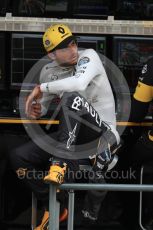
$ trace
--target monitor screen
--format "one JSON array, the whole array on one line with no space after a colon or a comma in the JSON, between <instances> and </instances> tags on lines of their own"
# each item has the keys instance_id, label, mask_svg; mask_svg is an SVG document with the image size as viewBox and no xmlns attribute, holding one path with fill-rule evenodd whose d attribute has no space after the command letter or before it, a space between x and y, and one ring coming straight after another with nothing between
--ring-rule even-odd
<instances>
[{"instance_id":1,"label":"monitor screen","mask_svg":"<svg viewBox=\"0 0 153 230\"><path fill-rule=\"evenodd\" d=\"M78 47L81 48L92 48L96 51L104 55L106 54L106 37L102 36L103 37L99 36L101 37L97 36L84 36L80 35L82 36L76 36L77 38Z\"/></svg>"},{"instance_id":2,"label":"monitor screen","mask_svg":"<svg viewBox=\"0 0 153 230\"><path fill-rule=\"evenodd\" d=\"M17 1L12 1L12 6L13 16L19 16L44 17L58 17L66 15L68 7L68 0L15 0Z\"/></svg>"},{"instance_id":3,"label":"monitor screen","mask_svg":"<svg viewBox=\"0 0 153 230\"><path fill-rule=\"evenodd\" d=\"M115 11L115 19L140 20L147 20L153 19L153 1L151 0L139 0L141 1L133 0L118 0L117 3Z\"/></svg>"},{"instance_id":4,"label":"monitor screen","mask_svg":"<svg viewBox=\"0 0 153 230\"><path fill-rule=\"evenodd\" d=\"M6 1L1 1L0 6L0 15L4 15L8 12L12 12L13 16L43 17L64 18L96 18L107 19L108 16L113 15L115 16L115 19L134 20L153 20L153 0L114 0L116 1L108 0L72 0L74 1L68 0L13 0L15 1L8 0L4 0Z\"/></svg>"},{"instance_id":5,"label":"monitor screen","mask_svg":"<svg viewBox=\"0 0 153 230\"><path fill-rule=\"evenodd\" d=\"M42 35L40 34L24 34L14 33L12 34L11 55L11 87L14 88L20 88L22 84L22 83L25 78L27 74L34 65L36 63L46 55L46 53L43 47L42 40ZM25 88L31 86L32 86L37 83L38 83L38 74L40 73L40 69L39 68L37 75L36 73L35 79L32 79L32 82L24 82L24 86ZM45 63L45 58L44 61Z\"/></svg>"},{"instance_id":6,"label":"monitor screen","mask_svg":"<svg viewBox=\"0 0 153 230\"><path fill-rule=\"evenodd\" d=\"M116 36L115 38L114 36L114 41L113 48L114 46L113 56L113 60L115 63L120 69L124 75L126 79L131 91L133 92L134 88L135 89L142 66L146 63L149 58L153 57L153 38L149 37L120 37Z\"/></svg>"},{"instance_id":7,"label":"monitor screen","mask_svg":"<svg viewBox=\"0 0 153 230\"><path fill-rule=\"evenodd\" d=\"M94 17L98 18L108 18L106 17L113 14L113 10L114 2L116 1L104 0L75 0L73 4L73 12L74 16L81 17L90 18Z\"/></svg>"},{"instance_id":8,"label":"monitor screen","mask_svg":"<svg viewBox=\"0 0 153 230\"><path fill-rule=\"evenodd\" d=\"M5 34L2 32L0 32L0 89L6 88L5 87L5 79L6 81L5 76Z\"/></svg>"}]
</instances>

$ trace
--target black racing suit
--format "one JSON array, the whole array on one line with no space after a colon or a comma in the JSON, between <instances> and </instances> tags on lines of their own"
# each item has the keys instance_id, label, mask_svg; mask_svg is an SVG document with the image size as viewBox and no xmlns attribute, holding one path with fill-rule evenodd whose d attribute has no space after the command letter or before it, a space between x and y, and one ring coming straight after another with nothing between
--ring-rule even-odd
<instances>
[{"instance_id":1,"label":"black racing suit","mask_svg":"<svg viewBox=\"0 0 153 230\"><path fill-rule=\"evenodd\" d=\"M56 60L49 63L43 67L40 76L40 88L43 95L41 100L42 116L48 111L48 106L53 95L58 95L61 99L63 93L67 92L66 100L63 100L62 105L63 110L59 111L59 117L60 123L58 131L55 135L49 129L48 135L56 140L56 147L50 154L44 151L46 144L46 142L43 150L32 142L26 144L20 148L15 150L11 155L11 159L14 170L18 173L19 176L22 175L28 186L34 191L38 198L47 201L48 197L48 187L38 175L39 170L46 170L50 164L49 160L52 155L61 159L54 159L66 162L70 170L77 171L79 163L77 159L81 158L85 158L96 153L102 154L101 158L97 157L93 170L105 170L111 156L107 143L117 139L118 144L120 140L119 135L116 129L115 103L111 87L104 67L99 55L92 49L86 49L78 52L78 60L75 66L61 66ZM95 192L89 191L87 197L88 202L84 210L90 211L91 216L97 217L97 214L105 194L105 192ZM68 123L63 114L66 110L68 114L74 112L72 117L70 116ZM103 177L98 175L93 182L104 183ZM30 177L30 180L27 176L30 170L36 170L35 177ZM81 97L75 100L78 101L72 108L71 103L77 97ZM70 178L65 178L65 181L73 181L76 179ZM40 143L42 143L41 137L42 139L46 135L39 137ZM79 119L74 119L74 113ZM101 141L101 145L98 145L100 137ZM78 94L72 92L79 92L82 96ZM97 152L97 146L101 147ZM109 126L102 122L105 121ZM37 131L34 135L38 136ZM89 202L92 206L88 207ZM79 110L76 109L78 104ZM48 145L51 150L52 146ZM102 136L106 131L106 135ZM83 95L85 99L82 98ZM103 151L105 149L108 151Z\"/></svg>"},{"instance_id":2,"label":"black racing suit","mask_svg":"<svg viewBox=\"0 0 153 230\"><path fill-rule=\"evenodd\" d=\"M64 93L62 98L58 116L60 121L59 130L55 133L49 133L50 137L56 140L56 151L52 155L39 148L35 143L30 142L19 148L14 150L10 155L12 164L14 169L17 173L19 178L23 179L36 195L38 199L44 200L42 201L46 203L48 202L48 186L43 182L42 172L49 168L51 161L57 160L61 163L67 163L68 169L75 172L79 169L79 162L78 158L86 158L91 155L98 153L102 153L103 161L99 161L101 168L97 167L97 165L93 166L94 171L98 170L103 171L102 168L107 168L107 165L111 159L111 154L108 158L107 154L108 144L108 142L112 149L116 144L116 139L110 128L100 118L98 114L92 106L88 103L86 99L76 92ZM106 192L98 191L89 191L86 200L85 209L89 211L93 217L97 218L98 212L101 206L101 202L104 198ZM91 183L105 183L103 176L95 173L95 177L90 180ZM76 178L69 177L66 173L65 182L74 182ZM100 150L98 149L99 139L101 139L101 143L103 143ZM66 196L60 196L60 200L62 204Z\"/></svg>"},{"instance_id":3,"label":"black racing suit","mask_svg":"<svg viewBox=\"0 0 153 230\"><path fill-rule=\"evenodd\" d=\"M131 115L130 120L134 122L142 122L147 114L150 103L153 101L153 58L147 62L142 69L141 75L139 78L137 86L135 92L133 96L132 105ZM134 147L129 155L130 157L130 161L133 167L137 166L141 167L143 165L148 164L152 165L149 169L153 168L153 126L147 130L143 132L143 133L134 146ZM146 214L146 221L149 221L149 219L152 219L153 215L153 197L152 193L147 193L146 196L147 197L145 205L147 209ZM151 178L153 177L153 170L152 170L149 181L144 182L152 185L153 181Z\"/></svg>"},{"instance_id":4,"label":"black racing suit","mask_svg":"<svg viewBox=\"0 0 153 230\"><path fill-rule=\"evenodd\" d=\"M149 60L147 64L145 64L142 70L141 77L140 75L139 79L134 95L133 95L131 115L130 120L136 122L142 122L147 114L148 112L149 106L150 104L153 100L153 58ZM135 160L139 162L140 163L144 163L153 160L153 126L148 128L150 129L142 135L139 140L150 153L146 154L142 150L142 153L137 153L138 155L137 156L135 152Z\"/></svg>"}]
</instances>

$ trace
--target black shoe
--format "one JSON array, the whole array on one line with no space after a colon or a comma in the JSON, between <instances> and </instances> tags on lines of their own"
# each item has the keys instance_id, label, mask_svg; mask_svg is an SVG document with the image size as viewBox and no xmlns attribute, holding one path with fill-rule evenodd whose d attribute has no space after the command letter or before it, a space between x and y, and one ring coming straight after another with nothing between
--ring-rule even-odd
<instances>
[{"instance_id":1,"label":"black shoe","mask_svg":"<svg viewBox=\"0 0 153 230\"><path fill-rule=\"evenodd\" d=\"M82 210L81 213L82 214L81 217L81 225L85 228L89 229L91 227L95 226L96 227L98 225L97 220L97 218L93 216L86 210Z\"/></svg>"}]
</instances>

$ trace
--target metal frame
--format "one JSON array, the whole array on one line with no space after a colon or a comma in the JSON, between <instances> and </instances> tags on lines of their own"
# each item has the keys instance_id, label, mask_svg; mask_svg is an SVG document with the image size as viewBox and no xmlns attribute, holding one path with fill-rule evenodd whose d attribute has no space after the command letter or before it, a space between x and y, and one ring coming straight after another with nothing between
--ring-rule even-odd
<instances>
[{"instance_id":1,"label":"metal frame","mask_svg":"<svg viewBox=\"0 0 153 230\"><path fill-rule=\"evenodd\" d=\"M142 230L146 230L147 229L143 227L142 222L142 191L140 191L139 204L139 224ZM141 167L140 176L140 185L144 184L143 183L143 176L144 166Z\"/></svg>"},{"instance_id":2,"label":"metal frame","mask_svg":"<svg viewBox=\"0 0 153 230\"><path fill-rule=\"evenodd\" d=\"M69 192L68 216L68 223L67 230L73 230L74 228L74 201L75 197L74 190L97 190L118 191L133 191L135 192L140 191L139 215L139 224L142 230L146 230L145 229L142 224L142 193L143 191L152 192L153 190L153 185L142 185L143 177L143 172L144 168L142 165L141 169L140 180L140 185L136 184L125 184L127 185L119 184L68 184L64 184L58 187L61 190L68 190ZM56 199L56 195L57 187L56 185L50 183L49 186L49 212L53 214L51 216L50 214L49 225L49 230L59 230L59 210L60 206ZM37 200L34 194L32 192L32 211L31 230L35 229L36 225L37 217Z\"/></svg>"},{"instance_id":3,"label":"metal frame","mask_svg":"<svg viewBox=\"0 0 153 230\"><path fill-rule=\"evenodd\" d=\"M31 229L34 230L36 228L37 218L37 199L32 191L32 208L31 223Z\"/></svg>"},{"instance_id":4,"label":"metal frame","mask_svg":"<svg viewBox=\"0 0 153 230\"><path fill-rule=\"evenodd\" d=\"M69 209L68 216L68 230L73 230L74 228L73 224L74 226L74 201L75 197L74 190L70 190L69 193L69 198L68 211Z\"/></svg>"},{"instance_id":5,"label":"metal frame","mask_svg":"<svg viewBox=\"0 0 153 230\"><path fill-rule=\"evenodd\" d=\"M137 192L138 191L142 192L143 191L152 192L153 190L153 185L149 185L127 184L124 185L122 184L79 184L71 183L73 184L64 184L58 187L61 190L70 190L69 195L69 208L68 213L69 211L68 220L68 224L67 229L69 230L73 230L74 214L74 190L98 190L117 191L133 191ZM49 230L59 230L56 225L55 222L55 218L54 220L56 213L55 215L56 205L56 194L57 186L53 184L50 183L49 186L49 212L52 213L52 219L50 216L49 223Z\"/></svg>"}]
</instances>

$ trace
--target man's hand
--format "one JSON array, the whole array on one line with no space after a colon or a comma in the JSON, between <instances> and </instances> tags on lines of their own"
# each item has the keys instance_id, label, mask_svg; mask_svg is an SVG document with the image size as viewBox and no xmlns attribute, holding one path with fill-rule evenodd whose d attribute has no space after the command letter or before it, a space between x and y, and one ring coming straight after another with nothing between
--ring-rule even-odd
<instances>
[{"instance_id":1,"label":"man's hand","mask_svg":"<svg viewBox=\"0 0 153 230\"><path fill-rule=\"evenodd\" d=\"M37 100L42 98L42 92L40 90L40 86L36 86L27 98L25 106L25 112L28 117L35 119L40 117L41 111L41 107L40 103L37 103Z\"/></svg>"},{"instance_id":2,"label":"man's hand","mask_svg":"<svg viewBox=\"0 0 153 230\"><path fill-rule=\"evenodd\" d=\"M30 109L29 114L28 112L27 116L32 119L36 119L40 118L41 114L41 104L36 102L33 102Z\"/></svg>"},{"instance_id":3,"label":"man's hand","mask_svg":"<svg viewBox=\"0 0 153 230\"><path fill-rule=\"evenodd\" d=\"M112 155L111 157L111 154L110 147L108 146L109 147L98 155L96 157L94 167L95 171L101 170L105 170L103 171L107 170L108 166L109 162L110 163Z\"/></svg>"}]
</instances>

